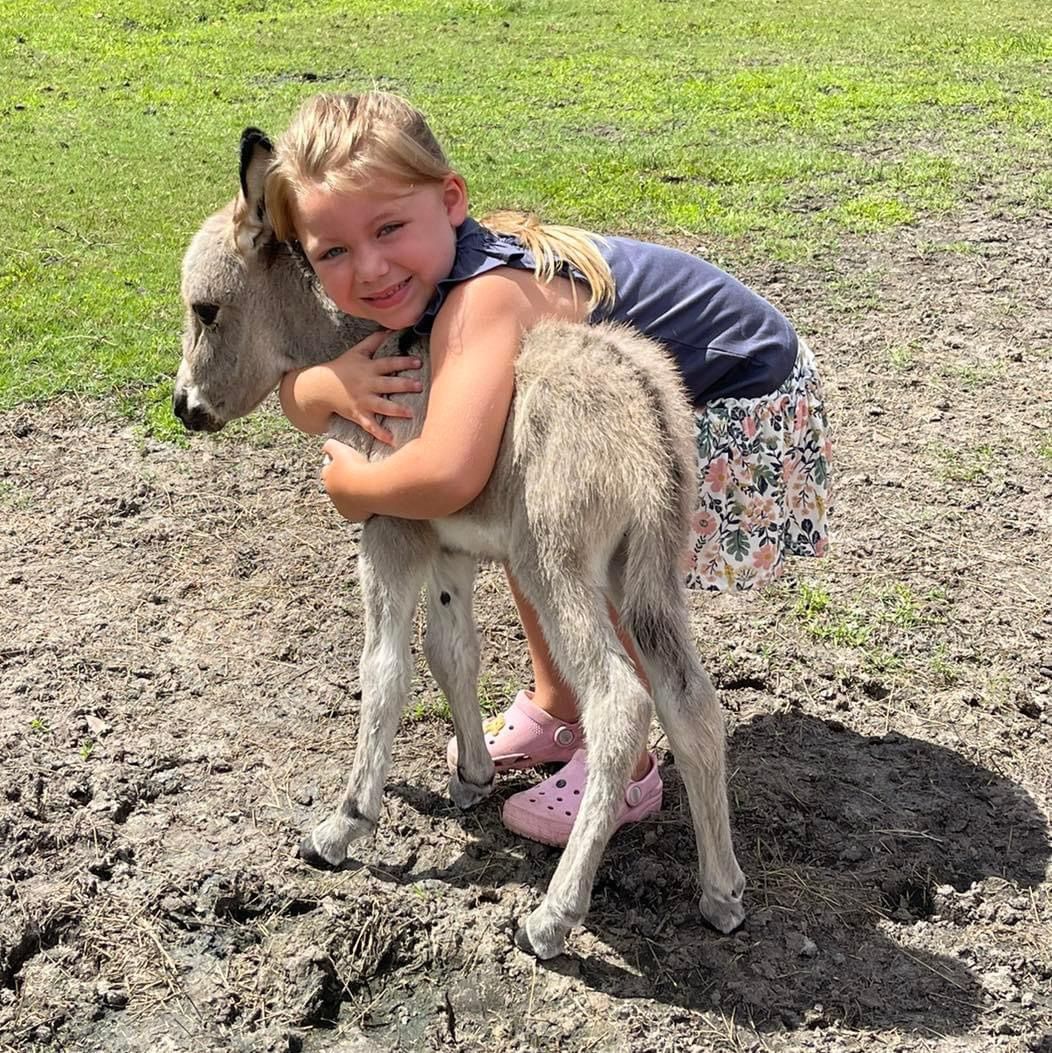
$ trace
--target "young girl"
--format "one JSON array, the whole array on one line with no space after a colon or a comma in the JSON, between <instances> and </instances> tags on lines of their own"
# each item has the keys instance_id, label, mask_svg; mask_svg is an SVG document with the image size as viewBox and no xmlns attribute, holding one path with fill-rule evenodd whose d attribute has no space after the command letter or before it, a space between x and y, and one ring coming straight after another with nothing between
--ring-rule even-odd
<instances>
[{"instance_id":1,"label":"young girl","mask_svg":"<svg viewBox=\"0 0 1052 1053\"><path fill-rule=\"evenodd\" d=\"M376 514L425 519L447 516L475 499L493 470L512 397L514 363L523 333L545 316L588 323L611 320L629 324L664 345L677 361L694 405L699 468L697 509L682 569L689 588L742 591L777 577L788 554L820 556L826 547L830 444L814 360L787 320L769 303L715 266L677 250L622 238L601 238L572 228L541 225L534 217L502 212L481 225L469 216L467 191L419 112L397 96L373 91L362 95L323 95L307 100L280 141L264 187L267 208L279 239L298 242L328 296L343 312L430 337L432 384L423 432L382 461L368 462L340 443L327 442L323 482L339 513L356 522ZM507 711L486 725L486 740L499 771L562 761L566 766L536 788L509 797L502 815L509 829L550 844L565 844L574 819L556 820L539 789L580 801L586 757L575 697L553 664L535 613L510 580L534 668L534 690L520 692ZM375 417L408 415L384 395L420 388L413 379L388 375L413 366L407 358L371 359L384 333L358 344L332 363L287 374L280 391L290 421L307 432L321 433L334 413L356 422L377 438L392 441ZM618 825L650 815L661 805L662 784L653 754L641 756L626 791ZM446 751L452 769L457 764L455 739ZM632 640L621 639L639 671Z\"/></svg>"}]
</instances>

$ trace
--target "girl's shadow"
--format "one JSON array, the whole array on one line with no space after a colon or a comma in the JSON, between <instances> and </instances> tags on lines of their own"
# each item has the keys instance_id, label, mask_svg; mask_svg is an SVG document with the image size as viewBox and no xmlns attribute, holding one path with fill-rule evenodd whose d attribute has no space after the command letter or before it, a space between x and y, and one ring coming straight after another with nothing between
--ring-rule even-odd
<instances>
[{"instance_id":1,"label":"girl's shadow","mask_svg":"<svg viewBox=\"0 0 1052 1053\"><path fill-rule=\"evenodd\" d=\"M1020 787L948 749L901 735L861 736L834 722L793 714L763 715L738 726L730 737L732 821L739 860L749 879L747 922L729 938L706 928L698 913L694 840L684 790L670 755L665 762L665 806L656 821L623 830L606 850L586 927L610 951L550 962L549 969L578 974L589 986L621 998L651 998L692 1009L717 1009L760 1027L818 1027L837 1022L856 1029L925 1028L940 1032L966 1030L982 1011L983 990L967 962L949 950L961 942L955 926L973 923L982 905L984 924L1017 922L1026 911L1019 897L1042 881L1050 850L1048 826L1036 804ZM499 823L499 807L487 805L462 821L479 838L449 867L383 873L387 880L441 879L460 886L491 887L515 880L545 888L559 852L513 838ZM428 790L396 783L388 789L420 812L449 814L449 801ZM526 782L505 779L499 791L502 798ZM968 891L985 878L997 878L996 887Z\"/></svg>"}]
</instances>

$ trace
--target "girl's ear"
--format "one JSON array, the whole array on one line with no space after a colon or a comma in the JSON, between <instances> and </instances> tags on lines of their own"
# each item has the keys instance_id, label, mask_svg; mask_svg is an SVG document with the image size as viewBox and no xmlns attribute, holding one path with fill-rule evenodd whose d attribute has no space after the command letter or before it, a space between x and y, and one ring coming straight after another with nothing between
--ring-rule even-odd
<instances>
[{"instance_id":1,"label":"girl's ear","mask_svg":"<svg viewBox=\"0 0 1052 1053\"><path fill-rule=\"evenodd\" d=\"M443 199L450 222L454 227L458 227L466 220L468 213L468 191L463 177L456 173L449 173L443 183Z\"/></svg>"}]
</instances>

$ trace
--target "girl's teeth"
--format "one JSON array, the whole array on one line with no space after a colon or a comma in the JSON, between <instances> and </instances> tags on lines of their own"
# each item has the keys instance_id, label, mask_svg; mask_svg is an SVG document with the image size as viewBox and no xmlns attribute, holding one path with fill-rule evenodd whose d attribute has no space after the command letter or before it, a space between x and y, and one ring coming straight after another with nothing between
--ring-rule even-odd
<instances>
[{"instance_id":1,"label":"girl's teeth","mask_svg":"<svg viewBox=\"0 0 1052 1053\"><path fill-rule=\"evenodd\" d=\"M406 282L404 281L393 288L390 292L373 297L374 300L381 301L391 298L399 292Z\"/></svg>"}]
</instances>

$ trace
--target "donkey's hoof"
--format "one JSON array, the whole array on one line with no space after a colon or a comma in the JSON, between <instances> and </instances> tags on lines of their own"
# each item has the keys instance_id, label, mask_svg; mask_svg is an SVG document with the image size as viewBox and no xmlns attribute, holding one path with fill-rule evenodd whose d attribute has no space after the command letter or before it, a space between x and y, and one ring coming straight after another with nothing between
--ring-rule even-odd
<instances>
[{"instance_id":1,"label":"donkey's hoof","mask_svg":"<svg viewBox=\"0 0 1052 1053\"><path fill-rule=\"evenodd\" d=\"M741 925L745 918L746 914L742 900L742 890L740 889L730 895L719 895L704 893L701 898L700 907L703 916L709 924L722 933L729 934Z\"/></svg>"},{"instance_id":2,"label":"donkey's hoof","mask_svg":"<svg viewBox=\"0 0 1052 1053\"><path fill-rule=\"evenodd\" d=\"M334 870L339 865L329 862L314 846L313 835L309 834L301 840L298 847L297 854L299 858L312 867L322 870Z\"/></svg>"},{"instance_id":3,"label":"donkey's hoof","mask_svg":"<svg viewBox=\"0 0 1052 1053\"><path fill-rule=\"evenodd\" d=\"M535 933L532 937L529 932L530 918L516 930L513 940L518 949L542 961L551 959L565 952L565 933L560 932L554 933L550 939L546 939Z\"/></svg>"},{"instance_id":4,"label":"donkey's hoof","mask_svg":"<svg viewBox=\"0 0 1052 1053\"><path fill-rule=\"evenodd\" d=\"M449 786L449 795L455 806L461 810L469 810L492 794L494 787L494 778L492 774L488 782L481 784L476 784L464 779L459 770L450 777Z\"/></svg>"},{"instance_id":5,"label":"donkey's hoof","mask_svg":"<svg viewBox=\"0 0 1052 1053\"><path fill-rule=\"evenodd\" d=\"M525 926L516 929L513 939L515 946L520 950L535 957L540 957L534 949L530 941Z\"/></svg>"}]
</instances>

